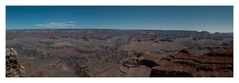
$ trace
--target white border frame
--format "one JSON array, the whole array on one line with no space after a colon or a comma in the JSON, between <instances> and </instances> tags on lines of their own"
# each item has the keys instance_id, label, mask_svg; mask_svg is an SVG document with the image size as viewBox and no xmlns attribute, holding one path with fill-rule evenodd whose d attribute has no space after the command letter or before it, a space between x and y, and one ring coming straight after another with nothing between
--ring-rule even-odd
<instances>
[{"instance_id":1,"label":"white border frame","mask_svg":"<svg viewBox=\"0 0 239 83\"><path fill-rule=\"evenodd\" d=\"M135 82L143 82L141 83L149 82L147 83L156 82L187 82L194 82L198 83L207 82L213 83L214 82L219 82L223 83L228 82L235 82L238 78L239 75L238 70L238 65L237 67L239 60L238 54L239 54L238 48L239 44L239 30L238 26L239 4L238 6L239 0L83 0L31 0L1 0L0 3L0 36L1 38L0 43L1 41L0 50L0 65L1 63L0 70L1 82L22 82L22 81L31 83L36 82L40 83L45 82L55 82L55 81L64 83L71 82L111 82L109 83L116 82L121 83L130 82L134 83ZM124 78L118 78L114 77L106 78L93 78L95 79L89 78L64 78L60 79L52 78L30 78L32 79L26 78L6 78L5 75L5 53L6 39L5 35L6 27L6 8L4 8L8 5L27 6L49 6L47 5L54 6L72 6L70 5L79 6L114 6L114 5L121 6L148 6L152 5L157 6L233 6L234 12L233 11L234 17L233 15L234 21L233 25L234 39L234 68L233 73L234 71L234 77L232 78L207 78L203 77L191 78L179 78L181 79L175 78L128 78L130 77Z\"/></svg>"}]
</instances>

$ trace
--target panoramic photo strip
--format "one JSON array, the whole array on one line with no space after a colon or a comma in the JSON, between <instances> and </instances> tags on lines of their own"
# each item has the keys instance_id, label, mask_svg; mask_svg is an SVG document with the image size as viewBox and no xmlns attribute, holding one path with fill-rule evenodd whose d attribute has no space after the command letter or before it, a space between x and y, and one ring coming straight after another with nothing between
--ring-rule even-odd
<instances>
[{"instance_id":1,"label":"panoramic photo strip","mask_svg":"<svg viewBox=\"0 0 239 83\"><path fill-rule=\"evenodd\" d=\"M6 6L6 77L233 77L233 6Z\"/></svg>"}]
</instances>

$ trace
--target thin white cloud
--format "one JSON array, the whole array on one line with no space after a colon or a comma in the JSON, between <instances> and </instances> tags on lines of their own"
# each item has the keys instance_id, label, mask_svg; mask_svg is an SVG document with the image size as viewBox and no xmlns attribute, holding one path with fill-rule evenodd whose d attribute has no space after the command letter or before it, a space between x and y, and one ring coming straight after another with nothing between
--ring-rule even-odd
<instances>
[{"instance_id":1,"label":"thin white cloud","mask_svg":"<svg viewBox=\"0 0 239 83\"><path fill-rule=\"evenodd\" d=\"M68 21L68 23L77 23L74 21Z\"/></svg>"},{"instance_id":2,"label":"thin white cloud","mask_svg":"<svg viewBox=\"0 0 239 83\"><path fill-rule=\"evenodd\" d=\"M69 21L67 22L51 22L43 24L37 24L33 25L34 27L39 28L71 28L75 26L75 22L73 21Z\"/></svg>"}]
</instances>

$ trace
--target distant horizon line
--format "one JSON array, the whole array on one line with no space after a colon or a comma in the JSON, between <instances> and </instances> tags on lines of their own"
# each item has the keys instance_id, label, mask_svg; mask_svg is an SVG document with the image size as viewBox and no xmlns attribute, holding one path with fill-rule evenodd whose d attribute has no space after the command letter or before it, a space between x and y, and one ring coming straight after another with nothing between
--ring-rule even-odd
<instances>
[{"instance_id":1,"label":"distant horizon line","mask_svg":"<svg viewBox=\"0 0 239 83\"><path fill-rule=\"evenodd\" d=\"M169 30L161 29L111 29L97 28L99 29L95 28L87 28L89 29L85 28L47 28L43 29L37 28L32 29L26 28L25 29L21 28L6 28L6 30L48 30L46 29L53 30L137 30L135 31L139 30L139 31L143 30L148 31L153 31L151 30L156 31L192 31L199 32L203 32L203 30L199 31L200 30L173 30L167 29ZM218 31L212 32L204 30L205 31L211 33L218 33L216 32L221 33L233 33L233 31L231 32L220 32Z\"/></svg>"}]
</instances>

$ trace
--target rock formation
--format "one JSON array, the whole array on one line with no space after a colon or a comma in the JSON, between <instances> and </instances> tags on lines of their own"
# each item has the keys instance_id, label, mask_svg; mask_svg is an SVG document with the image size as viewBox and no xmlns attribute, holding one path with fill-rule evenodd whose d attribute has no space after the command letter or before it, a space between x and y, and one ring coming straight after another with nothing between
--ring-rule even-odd
<instances>
[{"instance_id":1,"label":"rock formation","mask_svg":"<svg viewBox=\"0 0 239 83\"><path fill-rule=\"evenodd\" d=\"M232 77L233 75L233 57L232 48L227 48L229 49L218 50L199 56L194 56L184 49L179 52L178 54L164 58L162 59L166 61L165 62L160 64L160 66L153 67L152 70L151 75L149 76L166 77L183 77L181 76L192 77L192 76L196 77L200 76L205 77Z\"/></svg>"},{"instance_id":2,"label":"rock formation","mask_svg":"<svg viewBox=\"0 0 239 83\"><path fill-rule=\"evenodd\" d=\"M18 61L18 55L16 51L12 48L7 48L6 51L6 77L22 77L24 72L24 70L23 66L20 65Z\"/></svg>"}]
</instances>

